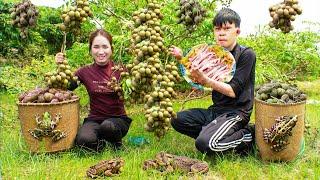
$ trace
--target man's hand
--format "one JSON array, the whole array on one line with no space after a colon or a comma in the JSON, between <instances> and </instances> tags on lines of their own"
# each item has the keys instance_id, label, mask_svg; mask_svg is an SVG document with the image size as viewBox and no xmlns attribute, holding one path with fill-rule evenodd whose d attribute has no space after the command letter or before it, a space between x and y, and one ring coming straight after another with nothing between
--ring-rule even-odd
<instances>
[{"instance_id":1,"label":"man's hand","mask_svg":"<svg viewBox=\"0 0 320 180\"><path fill-rule=\"evenodd\" d=\"M178 60L180 60L182 58L183 54L181 49L175 46L171 46L169 49L170 54L176 58Z\"/></svg>"},{"instance_id":2,"label":"man's hand","mask_svg":"<svg viewBox=\"0 0 320 180\"><path fill-rule=\"evenodd\" d=\"M65 60L64 55L64 54L60 52L58 53L57 53L55 57L55 62L58 63L56 64L61 63Z\"/></svg>"},{"instance_id":3,"label":"man's hand","mask_svg":"<svg viewBox=\"0 0 320 180\"><path fill-rule=\"evenodd\" d=\"M197 68L199 67L193 66L192 66L190 70L191 76L194 81L200 84L205 86L206 85L208 84L210 79L209 78L208 76L207 76L202 72Z\"/></svg>"},{"instance_id":4,"label":"man's hand","mask_svg":"<svg viewBox=\"0 0 320 180\"><path fill-rule=\"evenodd\" d=\"M211 88L216 91L221 93L232 98L235 98L236 96L232 88L229 84L223 82L215 81L217 80L212 80L202 72L196 67L192 66L194 67L191 67L190 71L193 81L198 83L204 86Z\"/></svg>"}]
</instances>

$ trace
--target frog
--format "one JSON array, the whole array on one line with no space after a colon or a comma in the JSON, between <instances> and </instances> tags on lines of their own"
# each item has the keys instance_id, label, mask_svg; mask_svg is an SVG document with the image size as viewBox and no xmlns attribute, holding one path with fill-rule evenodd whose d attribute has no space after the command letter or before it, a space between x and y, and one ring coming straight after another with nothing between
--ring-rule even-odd
<instances>
[{"instance_id":1,"label":"frog","mask_svg":"<svg viewBox=\"0 0 320 180\"><path fill-rule=\"evenodd\" d=\"M155 159L151 159L144 161L143 165L143 169L146 170L151 169L155 169L163 173L168 173L176 171L179 171L190 174L190 175L195 174L204 174L208 172L209 170L209 166L206 162L198 160L199 159L194 159L184 156L179 156L171 154L162 151L157 154L156 153Z\"/></svg>"},{"instance_id":2,"label":"frog","mask_svg":"<svg viewBox=\"0 0 320 180\"><path fill-rule=\"evenodd\" d=\"M60 113L56 114L53 118L49 112L44 112L42 116L41 116L38 114L35 115L35 119L37 127L32 130L29 130L29 132L34 139L42 140L43 137L51 137L52 141L56 142L57 141L65 137L66 137L66 133L55 129L57 125L62 117Z\"/></svg>"},{"instance_id":3,"label":"frog","mask_svg":"<svg viewBox=\"0 0 320 180\"><path fill-rule=\"evenodd\" d=\"M278 152L283 150L289 144L288 139L292 134L292 130L295 126L297 122L297 115L293 115L295 116L281 116L276 118L275 120L275 124L269 129L265 128L264 132L263 133L264 141L269 144L272 150Z\"/></svg>"},{"instance_id":4,"label":"frog","mask_svg":"<svg viewBox=\"0 0 320 180\"><path fill-rule=\"evenodd\" d=\"M87 176L94 179L100 176L105 176L109 177L120 174L124 165L124 160L120 158L114 158L116 159L107 160L103 160L98 163L95 165L90 167L86 172Z\"/></svg>"}]
</instances>

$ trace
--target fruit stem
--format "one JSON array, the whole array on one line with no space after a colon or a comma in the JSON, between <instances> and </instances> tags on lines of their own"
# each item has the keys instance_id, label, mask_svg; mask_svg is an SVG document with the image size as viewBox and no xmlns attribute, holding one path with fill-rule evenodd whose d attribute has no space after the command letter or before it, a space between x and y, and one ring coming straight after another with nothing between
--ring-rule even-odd
<instances>
[{"instance_id":1,"label":"fruit stem","mask_svg":"<svg viewBox=\"0 0 320 180\"><path fill-rule=\"evenodd\" d=\"M65 52L66 46L66 32L63 32L63 41L61 49L61 51L64 55Z\"/></svg>"}]
</instances>

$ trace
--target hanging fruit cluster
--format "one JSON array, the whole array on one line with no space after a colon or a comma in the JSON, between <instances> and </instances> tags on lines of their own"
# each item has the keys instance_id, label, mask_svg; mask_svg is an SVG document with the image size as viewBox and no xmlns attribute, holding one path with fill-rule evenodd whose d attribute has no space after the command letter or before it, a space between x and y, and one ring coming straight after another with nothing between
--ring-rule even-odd
<instances>
[{"instance_id":1,"label":"hanging fruit cluster","mask_svg":"<svg viewBox=\"0 0 320 180\"><path fill-rule=\"evenodd\" d=\"M131 51L135 57L132 63L126 65L127 72L121 73L122 81L122 88L125 93L130 93L130 100L133 102L144 103L145 112L145 116L147 120L145 127L146 130L154 132L157 137L163 137L169 128L171 118L176 116L176 113L173 111L171 98L177 96L173 88L176 81L181 81L176 64L172 62L164 64L160 59L160 52L165 52L167 51L164 45L162 29L160 25L160 21L163 17L160 11L160 4L156 1L149 1L146 9L142 9L138 10L133 13L133 20L135 23L135 28L132 33L131 43L132 41ZM130 87L129 90L124 87Z\"/></svg>"},{"instance_id":2,"label":"hanging fruit cluster","mask_svg":"<svg viewBox=\"0 0 320 180\"><path fill-rule=\"evenodd\" d=\"M289 104L301 102L306 100L307 99L307 95L300 91L296 86L278 82L274 81L274 82L267 83L261 86L256 86L256 91L255 98L264 101L268 103L287 104Z\"/></svg>"},{"instance_id":3,"label":"hanging fruit cluster","mask_svg":"<svg viewBox=\"0 0 320 180\"><path fill-rule=\"evenodd\" d=\"M74 76L71 70L71 68L68 64L68 61L66 60L62 61L64 62L58 63L57 64L57 71L53 72L49 72L45 74L45 79L47 83L47 86L51 88L55 88L62 89L66 90L68 87L71 81L77 81L77 83L79 83L78 78L77 76Z\"/></svg>"},{"instance_id":4,"label":"hanging fruit cluster","mask_svg":"<svg viewBox=\"0 0 320 180\"><path fill-rule=\"evenodd\" d=\"M78 99L78 95L77 97L72 91L65 91L60 89L50 88L38 88L38 87L34 89L23 93L19 96L19 102L24 103L53 103L71 100L74 99Z\"/></svg>"},{"instance_id":5,"label":"hanging fruit cluster","mask_svg":"<svg viewBox=\"0 0 320 180\"><path fill-rule=\"evenodd\" d=\"M8 11L11 13L11 17L12 21L11 22L12 24L20 29L20 35L22 38L26 38L28 33L28 28L33 27L36 25L37 17L38 19L39 12L36 8L31 2L30 0L23 0L22 2L14 5L15 6Z\"/></svg>"},{"instance_id":6,"label":"hanging fruit cluster","mask_svg":"<svg viewBox=\"0 0 320 180\"><path fill-rule=\"evenodd\" d=\"M113 74L118 72L120 74L123 72L124 73L127 75L129 75L124 72L124 67L123 69L122 65L116 65L111 68L112 72L113 71L111 75L112 78L111 79L107 84L107 87L113 90L115 91L113 92L116 92L119 97L120 100L124 100L124 96L123 91L121 86L120 77L118 80Z\"/></svg>"},{"instance_id":7,"label":"hanging fruit cluster","mask_svg":"<svg viewBox=\"0 0 320 180\"><path fill-rule=\"evenodd\" d=\"M206 11L200 4L197 0L180 0L179 7L177 11L177 15L179 19L178 22L185 25L187 30L191 31L195 29L195 27L203 21L205 16L206 16Z\"/></svg>"},{"instance_id":8,"label":"hanging fruit cluster","mask_svg":"<svg viewBox=\"0 0 320 180\"><path fill-rule=\"evenodd\" d=\"M293 26L291 22L292 20L293 22L296 18L296 15L300 15L302 13L302 9L298 4L298 0L284 0L284 2L274 5L269 8L270 16L271 16L273 20L269 23L269 26L272 28L280 29L282 32L287 33L288 33L295 28Z\"/></svg>"},{"instance_id":9,"label":"hanging fruit cluster","mask_svg":"<svg viewBox=\"0 0 320 180\"><path fill-rule=\"evenodd\" d=\"M66 31L71 32L76 35L80 34L81 27L81 23L82 23L86 21L88 17L93 17L93 14L91 10L90 9L88 0L77 0L68 8L64 9L62 14L61 17L64 23L60 24L60 28L62 31Z\"/></svg>"}]
</instances>

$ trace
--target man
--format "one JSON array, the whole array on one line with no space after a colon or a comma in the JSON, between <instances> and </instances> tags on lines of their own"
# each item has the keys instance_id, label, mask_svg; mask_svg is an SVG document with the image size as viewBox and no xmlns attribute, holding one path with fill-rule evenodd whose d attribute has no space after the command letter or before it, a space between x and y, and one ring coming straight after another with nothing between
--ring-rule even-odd
<instances>
[{"instance_id":1,"label":"man","mask_svg":"<svg viewBox=\"0 0 320 180\"><path fill-rule=\"evenodd\" d=\"M252 49L241 46L237 43L237 38L240 33L240 24L241 20L238 14L234 11L228 8L224 8L217 13L213 20L214 32L216 43L220 45L232 53L236 61L236 70L234 75L230 82L226 83L210 79L199 71L196 67L191 67L190 71L193 78L199 83L212 88L212 97L213 105L206 109L196 108L183 111L178 113L176 119L172 119L172 127L179 132L195 139L195 145L198 150L203 153L223 152L224 151L233 150L241 154L247 154L252 148L254 132L254 128L248 125L253 107L255 74L255 68L256 56ZM182 51L178 48L173 46L170 53L180 60L182 56Z\"/></svg>"}]
</instances>

